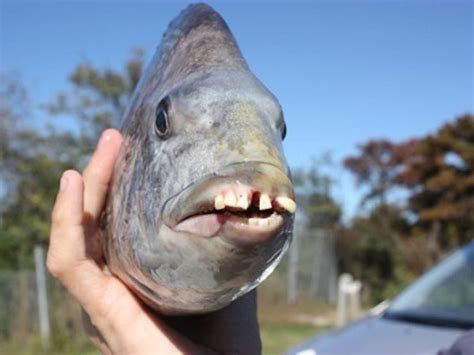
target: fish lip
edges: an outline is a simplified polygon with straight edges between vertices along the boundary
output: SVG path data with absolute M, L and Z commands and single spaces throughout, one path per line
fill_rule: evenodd
M 200 237 L 205 239 L 219 237 L 223 240 L 243 249 L 253 248 L 263 244 L 274 237 L 283 234 L 284 230 L 291 222 L 292 216 L 286 213 L 278 213 L 274 211 L 269 217 L 261 218 L 261 221 L 266 220 L 265 225 L 251 225 L 247 223 L 246 219 L 239 217 L 227 212 L 220 214 L 213 213 L 202 216 L 193 216 L 174 227 L 173 231 L 189 237 Z M 214 220 L 212 224 L 215 229 L 210 233 L 202 232 L 203 228 L 191 228 L 191 231 L 182 225 L 189 225 L 189 221 L 195 221 L 197 220 Z
M 164 205 L 162 211 L 163 221 L 169 228 L 174 229 L 180 223 L 193 216 L 215 212 L 214 207 L 214 198 L 219 192 L 234 185 L 245 186 L 253 191 L 261 193 L 265 193 L 271 196 L 282 196 L 290 198 L 294 200 L 294 193 L 290 179 L 280 166 L 269 162 L 255 161 L 247 161 L 230 164 L 225 166 L 215 173 L 209 174 L 192 183 L 175 195 L 167 200 Z M 282 210 L 278 211 L 273 210 L 283 216 L 286 215 Z

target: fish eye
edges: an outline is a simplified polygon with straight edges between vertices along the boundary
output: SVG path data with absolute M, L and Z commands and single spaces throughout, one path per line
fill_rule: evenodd
M 156 109 L 155 120 L 155 126 L 157 135 L 161 138 L 166 138 L 169 133 L 168 110 L 168 99 L 166 98 L 162 100 L 161 100 Z
M 281 129 L 281 134 L 282 140 L 284 140 L 287 134 L 287 128 L 286 123 L 283 122 Z

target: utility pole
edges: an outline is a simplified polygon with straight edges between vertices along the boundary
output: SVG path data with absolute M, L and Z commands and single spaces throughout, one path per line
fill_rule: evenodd
M 297 299 L 297 287 L 298 289 L 297 280 L 298 268 L 299 246 L 299 231 L 296 227 L 295 230 L 292 243 L 290 247 L 289 254 L 288 277 L 288 289 L 287 300 L 288 304 L 294 304 Z
M 44 349 L 48 349 L 50 344 L 50 326 L 48 310 L 48 306 L 47 289 L 46 280 L 45 261 L 43 247 L 38 245 L 34 249 L 35 268 L 36 276 L 37 296 L 40 333 L 42 345 Z
M 300 240 L 303 234 L 306 230 L 306 218 L 303 212 L 297 210 L 295 215 L 294 226 L 293 240 L 289 250 L 288 278 L 288 287 L 287 300 L 288 304 L 294 304 L 298 297 L 298 271 L 300 255 Z

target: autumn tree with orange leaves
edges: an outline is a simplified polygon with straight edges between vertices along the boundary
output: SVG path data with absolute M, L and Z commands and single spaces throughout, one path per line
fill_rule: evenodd
M 405 149 L 405 159 L 402 159 L 402 170 L 397 176 L 394 182 L 408 188 L 410 192 L 407 208 L 417 217 L 416 226 L 428 234 L 432 241 L 436 243 L 441 250 L 449 250 L 462 244 L 474 238 L 474 115 L 464 115 L 452 122 L 446 123 L 436 133 L 421 140 L 409 149 L 402 145 L 400 149 Z
M 375 294 L 375 299 L 382 299 L 387 296 L 386 288 L 390 286 L 389 280 L 401 283 L 406 283 L 405 275 L 411 273 L 417 275 L 429 267 L 443 255 L 474 238 L 474 115 L 466 114 L 442 126 L 433 134 L 399 143 L 395 143 L 385 139 L 371 140 L 359 146 L 358 154 L 345 159 L 344 166 L 353 173 L 359 186 L 366 188 L 361 204 L 368 208 L 366 215 L 356 216 L 339 240 L 342 271 L 348 265 Z M 395 203 L 394 195 L 404 203 Z

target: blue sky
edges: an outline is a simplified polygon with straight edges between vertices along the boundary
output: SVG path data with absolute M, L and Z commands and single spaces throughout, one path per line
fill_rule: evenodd
M 383 137 L 398 141 L 433 132 L 444 122 L 466 112 L 473 112 L 473 3 L 469 1 L 287 1 L 213 1 L 209 2 L 227 21 L 253 71 L 279 99 L 284 109 L 288 130 L 285 148 L 291 166 L 308 166 L 314 158 L 329 150 L 336 161 L 356 152 L 356 146 L 369 139 Z M 69 88 L 66 78 L 76 65 L 84 60 L 100 67 L 120 68 L 135 46 L 144 48 L 150 58 L 168 23 L 189 2 L 175 1 L 12 1 L 0 0 L 0 56 L 1 72 L 19 71 L 30 92 L 34 104 L 39 105 L 52 99 L 58 92 Z M 332 171 L 338 181 L 334 192 L 349 216 L 355 212 L 360 193 L 349 174 L 340 168 Z

